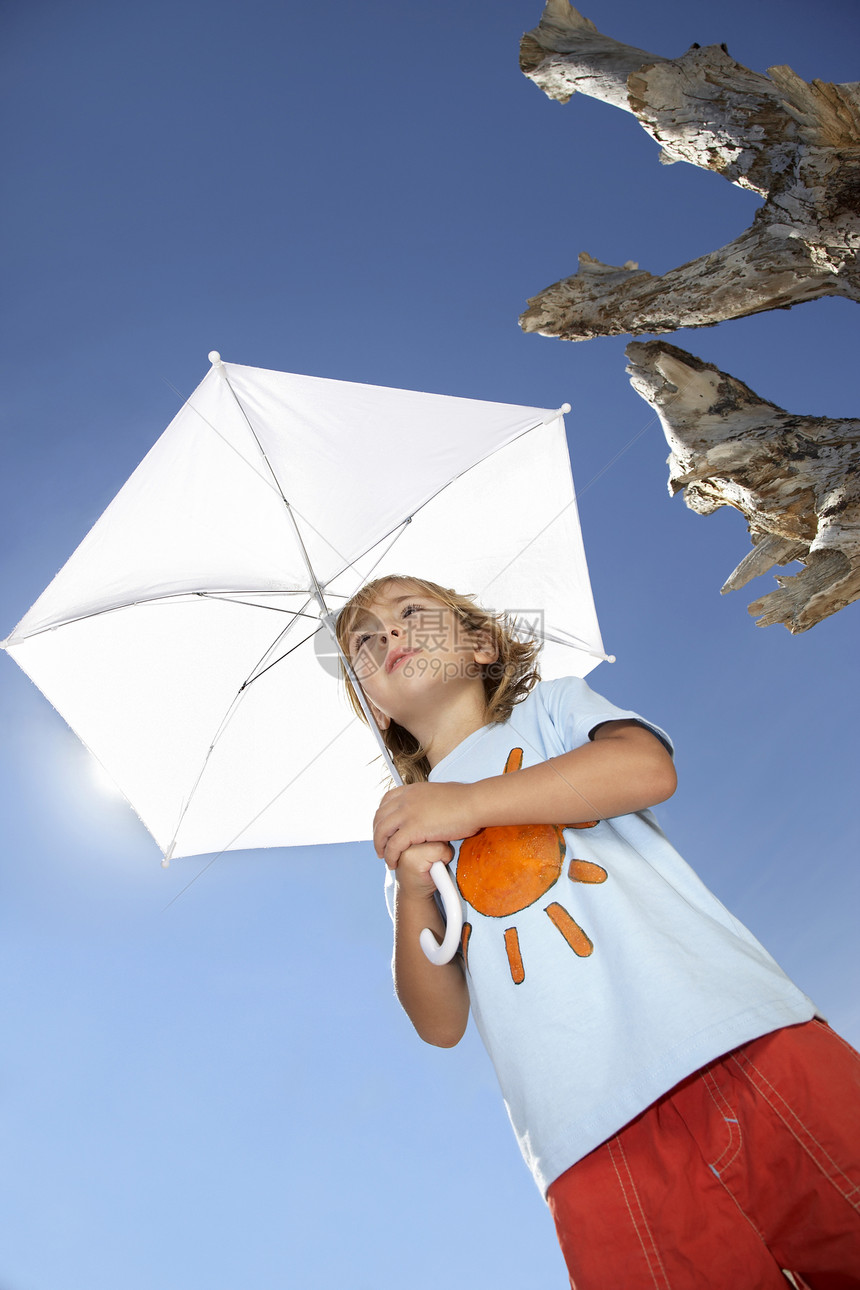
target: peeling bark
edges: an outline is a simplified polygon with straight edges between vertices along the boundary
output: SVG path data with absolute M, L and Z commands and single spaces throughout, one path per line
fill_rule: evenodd
M 723 46 L 693 47 L 678 59 L 665 59 L 610 39 L 564 0 L 548 0 L 539 27 L 522 37 L 521 68 L 550 97 L 565 103 L 577 90 L 634 113 L 648 133 L 660 144 L 662 162 L 683 160 L 711 170 L 767 199 L 749 229 L 727 246 L 656 278 L 630 262 L 619 268 L 580 255 L 580 272 L 538 293 L 520 319 L 523 330 L 575 340 L 610 334 L 640 334 L 702 326 L 831 294 L 860 300 L 860 84 L 806 83 L 788 67 L 773 67 L 766 75 L 749 70 L 732 59 Z
M 683 489 L 687 506 L 703 515 L 728 504 L 741 512 L 747 521 L 754 548 L 727 579 L 721 591 L 735 590 L 776 565 L 798 561 L 806 567 L 796 576 L 778 576 L 778 589 L 748 606 L 761 627 L 781 622 L 793 633 L 802 632 L 860 597 L 860 420 L 793 415 L 761 398 L 740 381 L 665 341 L 633 342 L 626 349 L 632 386 L 657 411 L 671 450 L 669 488 L 672 494 Z

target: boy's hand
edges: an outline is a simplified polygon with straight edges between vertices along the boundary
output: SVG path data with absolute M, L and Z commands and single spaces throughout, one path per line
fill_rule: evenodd
M 431 842 L 418 844 L 408 847 L 400 854 L 396 868 L 397 882 L 400 893 L 409 898 L 435 898 L 436 887 L 430 872 L 433 864 L 439 861 L 447 865 L 453 857 L 453 848 L 447 843 Z
M 445 842 L 470 836 L 482 826 L 475 814 L 473 784 L 423 782 L 391 789 L 383 798 L 375 815 L 373 838 L 377 854 L 392 868 L 396 868 L 402 853 L 416 844 L 428 842 Z

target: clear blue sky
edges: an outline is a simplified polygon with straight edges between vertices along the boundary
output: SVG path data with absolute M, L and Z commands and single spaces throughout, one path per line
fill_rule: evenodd
M 335 7 L 270 0 L 152 0 L 147 4 L 10 0 L 3 39 L 6 305 L 3 340 L 2 635 L 13 628 L 205 372 L 210 348 L 238 363 L 552 408 L 565 401 L 585 538 L 606 647 L 619 661 L 592 674 L 593 686 L 665 726 L 677 741 L 681 789 L 659 816 L 681 851 L 851 1041 L 860 1042 L 858 964 L 856 604 L 798 639 L 781 628 L 757 629 L 745 611 L 758 587 L 720 598 L 717 589 L 750 545 L 737 513 L 698 518 L 666 495 L 665 441 L 647 406 L 628 388 L 621 339 L 576 346 L 520 333 L 515 322 L 527 296 L 574 270 L 578 251 L 660 272 L 729 240 L 750 223 L 757 199 L 685 164 L 665 168 L 634 118 L 579 96 L 565 107 L 550 102 L 517 71 L 518 36 L 539 21 L 540 0 L 399 6 L 387 0 Z M 227 855 L 165 911 L 200 861 L 160 868 L 157 849 L 127 808 L 94 785 L 87 753 L 8 658 L 0 668 L 0 978 L 3 996 L 0 1068 L 0 1290 L 331 1290 L 563 1288 L 567 1281 L 546 1209 L 518 1155 L 487 1060 L 473 1034 L 451 1053 L 422 1046 L 392 998 L 380 866 L 368 846 Z M 857 8 L 847 0 L 702 3 L 601 0 L 585 13 L 616 38 L 667 55 L 721 40 L 748 67 L 788 63 L 805 78 L 857 79 Z M 791 411 L 856 417 L 857 309 L 843 300 L 826 301 L 671 338 Z

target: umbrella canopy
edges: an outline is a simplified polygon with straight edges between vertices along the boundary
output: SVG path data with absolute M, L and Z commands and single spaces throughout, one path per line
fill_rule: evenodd
M 374 808 L 385 785 L 372 736 L 353 715 L 337 678 L 332 646 L 320 619 L 322 597 L 334 611 L 369 578 L 400 571 L 473 594 L 488 608 L 509 610 L 545 642 L 542 675 L 587 674 L 604 656 L 588 580 L 561 412 L 315 378 L 224 363 L 213 353 L 212 368 L 57 576 L 2 645 L 37 684 L 125 795 L 166 856 L 369 838 Z

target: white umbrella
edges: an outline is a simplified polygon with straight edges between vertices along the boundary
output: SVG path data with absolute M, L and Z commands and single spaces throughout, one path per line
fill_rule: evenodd
M 542 675 L 585 674 L 605 658 L 587 574 L 564 430 L 562 412 L 378 387 L 226 364 L 213 352 L 212 368 L 49 586 L 2 644 L 59 711 L 132 805 L 166 857 L 366 838 L 383 784 L 372 736 L 351 712 L 338 682 L 324 622 L 365 580 L 392 572 L 410 573 L 475 595 L 483 605 L 517 614 L 525 630 L 543 637 Z

